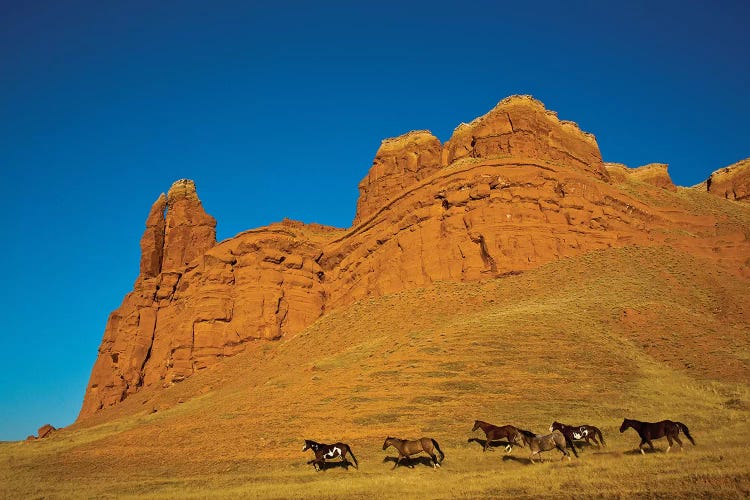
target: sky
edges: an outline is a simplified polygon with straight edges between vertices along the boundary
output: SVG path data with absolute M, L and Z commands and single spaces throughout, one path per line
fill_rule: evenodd
M 77 416 L 108 316 L 131 289 L 139 271 L 139 242 L 150 206 L 178 178 L 194 179 L 205 210 L 216 218 L 218 240 L 285 218 L 349 228 L 354 217 L 359 181 L 366 175 L 382 139 L 425 128 L 445 142 L 456 126 L 486 113 L 505 96 L 530 93 L 563 118 L 596 135 L 604 159 L 633 167 L 653 162 L 668 163 L 673 182 L 686 187 L 703 181 L 715 170 L 750 156 L 750 39 L 748 2 L 461 1 L 295 2 L 159 0 L 100 1 L 0 0 L 0 204 L 4 285 L 0 289 L 0 440 L 21 440 L 47 422 L 57 427 L 70 425 Z

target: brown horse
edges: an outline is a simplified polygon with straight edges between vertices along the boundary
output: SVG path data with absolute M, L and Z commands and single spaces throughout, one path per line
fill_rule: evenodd
M 695 442 L 690 434 L 687 426 L 680 422 L 676 422 L 669 420 L 665 420 L 653 423 L 649 422 L 644 422 L 625 418 L 620 428 L 620 432 L 622 433 L 629 428 L 633 428 L 639 434 L 641 441 L 638 448 L 645 456 L 644 445 L 648 444 L 653 452 L 654 446 L 650 439 L 658 439 L 666 436 L 669 444 L 666 453 L 671 449 L 674 439 L 680 446 L 682 452 L 682 443 L 678 436 L 681 430 L 694 446 Z
M 383 447 L 384 451 L 391 445 L 398 451 L 399 455 L 393 468 L 394 469 L 398 466 L 400 461 L 404 458 L 423 452 L 427 453 L 431 457 L 434 469 L 440 467 L 440 463 L 444 460 L 445 456 L 435 439 L 426 437 L 415 440 L 405 440 L 393 437 L 387 437 L 384 442 Z M 438 459 L 435 451 L 439 452 L 440 458 Z
M 597 447 L 606 446 L 603 436 L 599 428 L 589 425 L 571 426 L 556 421 L 551 424 L 549 431 L 559 430 L 568 438 L 572 441 L 575 440 L 585 440 L 590 445 L 592 440 Z M 598 436 L 599 442 L 597 439 Z
M 571 460 L 570 456 L 566 449 L 566 444 L 570 446 L 577 458 L 578 455 L 572 442 L 567 438 L 559 430 L 555 430 L 551 434 L 543 436 L 527 431 L 521 431 L 524 441 L 529 447 L 531 451 L 530 460 L 534 464 L 534 455 L 541 457 L 540 453 L 543 451 L 549 451 L 553 449 L 558 449 L 563 455 L 560 460 L 566 457 Z
M 511 425 L 497 426 L 480 420 L 476 420 L 472 429 L 472 432 L 480 428 L 486 434 L 486 441 L 482 449 L 486 452 L 491 442 L 505 439 L 508 443 L 505 447 L 506 453 L 510 454 L 512 451 L 512 446 L 515 444 L 523 447 L 523 441 L 521 432 L 515 427 Z

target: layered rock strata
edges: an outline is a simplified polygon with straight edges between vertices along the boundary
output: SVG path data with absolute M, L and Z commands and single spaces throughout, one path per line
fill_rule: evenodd
M 493 278 L 530 269 L 550 261 L 598 249 L 631 245 L 669 245 L 750 272 L 745 266 L 750 244 L 742 227 L 711 214 L 686 213 L 670 205 L 648 204 L 620 187 L 617 181 L 630 177 L 667 190 L 653 188 L 666 197 L 673 196 L 664 165 L 633 168 L 603 163 L 594 137 L 545 109 L 541 103 L 524 95 L 505 99 L 486 115 L 459 127 L 444 146 L 430 132 L 418 131 L 383 142 L 361 187 L 354 225 L 346 230 L 288 221 L 245 232 L 216 245 L 213 218 L 204 213 L 192 181 L 180 181 L 156 201 L 147 218 L 142 247 L 141 272 L 132 291 L 109 319 L 79 419 L 115 404 L 146 386 L 173 384 L 243 349 L 250 340 L 271 340 L 303 330 L 327 311 L 363 298 L 424 286 L 438 280 L 460 281 Z

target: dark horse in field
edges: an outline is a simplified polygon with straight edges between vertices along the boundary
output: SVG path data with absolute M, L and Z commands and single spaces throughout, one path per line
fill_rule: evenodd
M 653 423 L 651 422 L 643 422 L 625 418 L 620 428 L 620 432 L 622 433 L 629 428 L 633 428 L 639 435 L 641 439 L 639 446 L 641 453 L 645 454 L 643 447 L 647 443 L 653 452 L 654 449 L 651 439 L 667 438 L 669 445 L 666 451 L 667 453 L 671 449 L 674 439 L 680 446 L 682 452 L 682 442 L 678 436 L 681 430 L 694 446 L 695 442 L 690 434 L 687 426 L 680 422 L 676 422 L 669 420 L 665 420 Z
M 416 440 L 405 440 L 393 437 L 387 437 L 384 442 L 383 447 L 384 451 L 391 445 L 398 451 L 399 455 L 393 468 L 395 469 L 403 458 L 423 452 L 427 453 L 431 458 L 434 469 L 440 467 L 440 463 L 444 460 L 445 456 L 435 439 L 427 437 L 423 437 Z M 439 460 L 436 453 L 436 451 L 440 456 Z
M 311 448 L 315 454 L 315 459 L 307 462 L 312 464 L 317 471 L 321 471 L 326 459 L 331 459 L 339 457 L 347 464 L 346 455 L 349 454 L 353 460 L 353 464 L 358 470 L 358 463 L 348 444 L 338 442 L 334 444 L 326 444 L 320 443 L 310 440 L 306 440 L 302 450 L 303 452 Z
M 512 447 L 514 444 L 523 447 L 523 441 L 521 431 L 512 425 L 498 426 L 480 420 L 476 420 L 472 429 L 472 432 L 480 428 L 486 434 L 486 441 L 482 449 L 486 452 L 491 442 L 504 439 L 509 443 L 505 446 L 505 450 L 508 454 L 512 452 Z
M 575 447 L 570 439 L 567 438 L 563 433 L 558 430 L 554 430 L 551 434 L 543 436 L 534 434 L 532 431 L 521 431 L 523 441 L 529 446 L 531 453 L 529 458 L 532 463 L 535 463 L 533 459 L 534 455 L 541 457 L 540 453 L 543 451 L 549 451 L 555 449 L 559 450 L 563 454 L 561 460 L 567 457 L 570 462 L 570 455 L 566 449 L 566 444 L 571 448 L 575 456 L 578 457 Z
M 564 436 L 572 441 L 577 440 L 584 440 L 590 445 L 592 440 L 597 447 L 606 446 L 602 433 L 597 427 L 589 425 L 571 426 L 556 421 L 551 424 L 549 431 L 560 430 Z M 601 443 L 597 440 L 597 436 L 601 442 Z

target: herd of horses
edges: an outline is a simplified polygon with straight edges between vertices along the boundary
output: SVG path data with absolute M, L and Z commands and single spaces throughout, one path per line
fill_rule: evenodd
M 486 452 L 491 443 L 504 441 L 506 454 L 512 453 L 513 446 L 528 447 L 531 452 L 529 459 L 531 463 L 536 463 L 534 457 L 541 458 L 541 452 L 551 451 L 556 449 L 562 453 L 560 460 L 566 458 L 571 459 L 568 447 L 577 458 L 576 441 L 583 441 L 598 448 L 606 446 L 602 431 L 593 425 L 570 426 L 556 421 L 549 426 L 549 434 L 542 435 L 510 425 L 498 426 L 476 419 L 471 432 L 481 429 L 486 437 L 482 450 Z M 652 440 L 666 437 L 669 443 L 666 453 L 676 441 L 682 451 L 682 441 L 678 438 L 681 431 L 694 446 L 694 440 L 685 424 L 669 420 L 664 420 L 657 422 L 644 422 L 625 418 L 620 428 L 620 434 L 631 428 L 637 432 L 641 439 L 638 449 L 645 455 L 644 446 L 649 445 L 654 450 Z M 398 453 L 393 469 L 397 468 L 402 460 L 424 452 L 429 456 L 432 467 L 437 469 L 446 456 L 435 439 L 426 436 L 416 440 L 407 440 L 388 436 L 383 443 L 383 450 L 393 447 Z M 345 466 L 350 464 L 358 469 L 358 461 L 346 443 L 325 444 L 306 439 L 302 451 L 312 450 L 316 457 L 308 462 L 318 471 L 322 470 L 327 459 L 341 458 Z M 352 464 L 347 459 L 347 455 L 353 459 Z

